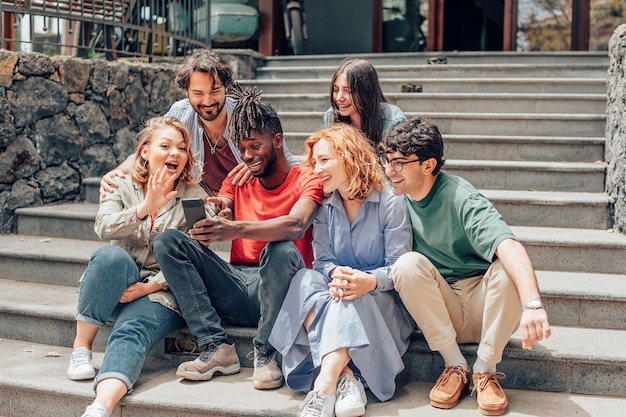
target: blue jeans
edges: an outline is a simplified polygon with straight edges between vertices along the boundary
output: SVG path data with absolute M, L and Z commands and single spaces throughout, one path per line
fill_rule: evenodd
M 130 392 L 142 369 L 147 353 L 152 346 L 171 332 L 184 326 L 184 319 L 174 311 L 156 302 L 150 301 L 147 295 L 129 303 L 119 303 L 119 299 L 125 290 L 133 284 L 142 281 L 136 263 L 126 251 L 116 246 L 111 245 L 100 248 L 93 254 L 80 282 L 78 306 L 76 319 L 102 328 L 107 320 L 115 322 L 111 335 L 108 341 L 102 364 L 95 382 L 114 377 L 124 382 Z
M 153 240 L 153 249 L 156 257 L 192 333 L 196 339 L 198 345 L 227 341 L 227 336 L 220 320 L 239 326 L 258 326 L 258 331 L 253 341 L 255 347 L 271 353 L 274 349 L 268 342 L 268 338 L 290 284 L 292 278 L 298 270 L 305 267 L 301 254 L 292 241 L 270 242 L 261 253 L 259 266 L 230 265 L 211 250 L 192 239 L 188 235 L 176 230 L 166 230 Z

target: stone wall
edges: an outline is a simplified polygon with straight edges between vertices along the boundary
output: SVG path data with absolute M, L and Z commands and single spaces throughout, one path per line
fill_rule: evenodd
M 17 53 L 0 49 L 0 233 L 16 233 L 15 208 L 81 200 L 81 183 L 84 178 L 101 176 L 126 158 L 135 148 L 135 137 L 145 119 L 165 113 L 173 102 L 185 96 L 174 86 L 175 71 L 179 62 L 152 64 L 87 60 L 65 57 L 52 58 L 39 54 Z M 253 53 L 225 53 L 220 52 L 232 67 L 238 78 L 252 78 L 260 55 Z
M 615 31 L 609 43 L 610 66 L 608 71 L 607 86 L 607 114 L 605 159 L 608 163 L 606 182 L 606 189 L 608 193 L 614 200 L 614 229 L 622 233 L 626 233 L 626 25 L 621 25 Z

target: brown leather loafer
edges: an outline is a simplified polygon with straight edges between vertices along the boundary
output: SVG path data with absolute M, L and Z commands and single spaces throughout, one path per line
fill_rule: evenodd
M 508 400 L 498 380 L 505 378 L 505 374 L 501 372 L 493 372 L 489 373 L 474 373 L 472 378 L 473 380 L 473 387 L 472 394 L 476 391 L 479 410 L 483 415 L 492 416 L 499 416 L 506 413 L 508 404 Z
M 460 366 L 450 366 L 445 368 L 430 392 L 430 405 L 437 408 L 448 409 L 455 407 L 459 402 L 461 396 L 469 393 L 469 372 Z

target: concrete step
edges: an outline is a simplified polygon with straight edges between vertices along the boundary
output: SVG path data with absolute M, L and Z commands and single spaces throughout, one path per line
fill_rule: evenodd
M 102 177 L 90 177 L 82 179 L 83 200 L 86 202 L 98 204 L 100 199 L 99 190 L 99 185 Z
M 512 225 L 601 229 L 606 229 L 608 225 L 609 197 L 603 193 L 578 193 L 507 190 L 480 190 L 486 197 L 491 200 L 507 222 Z M 67 203 L 69 204 L 51 205 L 19 209 L 17 213 L 18 217 L 18 234 L 88 240 L 100 240 L 92 229 L 99 206 L 93 203 Z M 228 250 L 224 243 L 220 243 L 220 250 Z M 72 216 L 75 212 L 81 215 Z
M 46 237 L 8 234 L 1 234 L 0 239 L 0 268 L 3 278 L 27 281 L 48 283 L 56 285 L 77 286 L 79 280 L 87 265 L 92 253 L 108 243 L 99 241 L 67 239 Z
M 305 395 L 285 387 L 270 391 L 255 390 L 251 385 L 252 370 L 244 367 L 239 375 L 221 376 L 207 382 L 184 382 L 175 377 L 175 370 L 168 362 L 148 361 L 132 394 L 126 396 L 115 410 L 112 417 L 178 417 L 182 415 L 190 417 L 259 416 L 285 417 L 298 415 L 298 407 Z M 0 415 L 19 417 L 79 416 L 93 399 L 93 387 L 90 381 L 69 381 L 64 374 L 71 350 L 48 344 L 22 342 L 4 339 L 0 343 L 0 365 L 3 371 L 0 375 Z M 512 389 L 507 390 L 509 401 L 509 417 L 548 416 L 552 417 L 591 416 L 620 416 L 626 404 L 626 399 L 606 393 L 602 395 L 583 395 L 572 392 L 546 392 Z M 474 396 L 465 396 L 455 409 L 444 411 L 430 407 L 428 394 L 434 380 L 427 382 L 412 382 L 400 380 L 394 398 L 381 404 L 368 392 L 367 416 L 389 416 L 406 417 L 410 416 L 435 417 L 444 414 L 454 416 L 481 417 Z M 97 366 L 102 362 L 102 354 L 96 352 L 94 359 Z M 502 384 L 514 376 L 509 374 Z
M 513 231 L 526 248 L 534 265 L 535 269 L 552 271 L 621 274 L 626 270 L 626 236 L 616 233 L 611 230 L 600 230 L 511 226 Z
M 465 178 L 478 189 L 507 190 L 524 190 L 570 192 L 602 193 L 604 189 L 604 180 L 606 163 L 602 162 L 591 163 L 581 162 L 547 162 L 511 161 L 458 160 L 447 160 L 443 170 Z
M 430 112 L 424 111 L 422 112 L 405 112 L 406 117 L 410 119 L 419 117 L 429 119 L 437 125 L 442 134 L 469 135 L 543 136 L 599 137 L 603 135 L 607 116 L 603 114 L 573 114 L 553 113 L 549 114 L 529 113 L 488 113 Z M 284 111 L 279 113 L 284 132 L 313 132 L 323 127 L 323 111 Z
M 626 269 L 626 237 L 620 234 L 604 230 L 546 227 L 512 226 L 517 236 L 527 247 L 536 269 L 558 271 L 571 271 L 605 273 L 623 273 Z M 0 235 L 0 271 L 4 271 L 4 277 L 10 279 L 40 282 L 71 286 L 75 286 L 83 272 L 92 253 L 107 242 L 19 235 Z M 226 253 L 227 248 L 216 247 L 220 253 Z
M 604 137 L 570 137 L 548 136 L 520 136 L 498 135 L 474 135 L 444 134 L 445 158 L 456 159 L 484 160 L 486 156 L 491 160 L 518 161 L 543 161 L 592 162 L 604 160 L 604 149 L 605 141 Z M 285 132 L 284 136 L 290 151 L 294 154 L 301 155 L 305 153 L 304 142 L 314 131 L 309 132 Z
M 468 78 L 491 77 L 501 78 L 506 77 L 515 78 L 522 77 L 526 78 L 533 77 L 554 77 L 558 78 L 571 77 L 581 78 L 586 77 L 598 78 L 607 76 L 608 63 L 573 63 L 569 64 L 553 63 L 545 63 L 487 64 L 483 63 L 471 64 L 451 64 L 439 65 L 417 64 L 397 65 L 387 63 L 375 66 L 379 78 Z M 324 79 L 330 81 L 338 66 L 321 66 L 291 67 L 261 67 L 256 69 L 256 79 Z
M 22 235 L 29 235 L 53 237 L 60 237 L 72 239 L 100 240 L 93 228 L 98 209 L 98 205 L 93 203 L 66 203 L 64 204 L 47 205 L 36 207 L 29 207 L 16 209 L 15 213 L 17 217 L 17 232 Z
M 509 225 L 590 229 L 606 230 L 609 225 L 610 198 L 604 193 L 586 193 L 535 191 L 511 190 L 481 190 L 481 193 L 491 201 Z
M 623 317 L 626 303 L 626 276 L 599 276 L 592 278 L 588 274 L 572 281 L 573 277 L 549 275 L 553 273 L 540 273 L 541 286 L 551 287 L 544 282 L 551 282 L 552 297 L 549 290 L 544 293 L 546 308 L 551 319 L 552 337 L 543 341 L 531 351 L 521 349 L 520 334 L 515 332 L 505 351 L 501 370 L 516 377 L 507 379 L 506 387 L 565 392 L 570 389 L 576 393 L 617 395 L 626 397 L 626 382 L 617 376 L 626 373 L 626 354 L 621 347 L 626 340 L 623 320 L 620 329 L 604 329 L 600 327 L 605 323 L 620 325 L 619 316 Z M 77 297 L 76 288 L 0 280 L 5 290 L 0 298 L 0 338 L 35 343 L 45 342 L 58 347 L 71 347 L 75 333 L 74 315 Z M 414 381 L 434 381 L 442 365 L 440 357 L 431 352 L 420 333 L 416 331 L 404 360 L 407 368 L 399 378 Z M 252 349 L 251 341 L 255 333 L 254 328 L 237 328 L 232 326 L 227 328 L 230 337 L 237 345 L 243 366 L 252 366 L 246 354 Z M 150 358 L 168 361 L 172 367 L 192 356 L 165 352 L 163 345 L 157 344 L 150 353 Z M 94 348 L 97 352 L 104 350 L 111 326 L 107 325 L 99 333 Z M 461 347 L 468 358 L 475 358 L 476 344 L 468 344 Z M 584 295 L 593 280 L 599 284 L 591 296 Z M 592 371 L 595 378 L 578 380 L 579 375 Z M 580 324 L 578 326 L 563 326 L 558 324 L 560 319 Z M 611 374 L 617 379 L 610 385 L 607 380 Z M 22 302 L 23 296 L 33 300 L 26 305 Z M 602 320 L 603 309 L 609 320 Z M 567 312 L 574 317 L 566 317 Z
M 378 78 L 384 94 L 399 93 L 403 91 L 403 87 L 421 86 L 424 93 L 528 93 L 533 92 L 539 94 L 606 94 L 606 75 L 595 77 L 532 77 L 502 78 L 498 77 L 462 78 L 452 77 L 448 78 L 434 77 L 420 77 Z M 268 94 L 309 94 L 314 93 L 327 94 L 330 98 L 330 85 L 331 77 L 326 79 L 304 78 L 295 80 L 273 79 L 244 79 L 238 81 L 243 88 L 254 86 Z
M 110 243 L 93 240 L 85 240 L 56 237 L 36 236 L 9 234 L 0 234 L 0 268 L 2 278 L 32 282 L 36 282 L 73 287 L 77 285 L 94 251 Z M 217 253 L 225 259 L 229 259 L 230 242 L 216 244 L 212 246 Z
M 536 271 L 544 304 L 552 325 L 602 329 L 626 330 L 626 322 L 622 319 L 626 313 L 626 275 L 548 271 Z M 78 295 L 78 287 L 15 280 L 0 278 L 3 290 L 0 300 L 0 337 L 35 342 L 43 340 L 59 346 L 72 346 L 75 334 L 75 318 Z M 251 347 L 251 340 L 254 335 L 247 330 L 231 326 L 228 331 L 231 337 L 239 339 L 241 347 Z M 103 350 L 110 332 L 110 326 L 105 326 L 95 343 L 96 349 Z M 163 345 L 152 356 L 164 357 Z M 187 337 L 188 331 L 178 334 L 169 337 Z M 168 352 L 177 352 L 173 346 Z
M 609 58 L 606 51 L 590 52 L 577 52 L 573 51 L 561 52 L 473 52 L 467 51 L 443 52 L 409 52 L 375 53 L 353 54 L 349 56 L 365 59 L 375 66 L 386 64 L 392 62 L 397 65 L 405 65 L 426 64 L 430 58 L 446 58 L 449 64 L 472 64 L 481 63 L 488 64 L 539 63 L 549 64 L 557 62 L 563 64 L 573 64 L 588 63 L 609 64 Z M 264 62 L 264 67 L 301 67 L 324 66 L 338 66 L 346 56 L 337 54 L 323 54 L 319 55 L 281 56 L 267 57 Z
M 445 143 L 444 156 L 451 159 L 464 159 L 479 160 L 487 158 L 491 160 L 506 161 L 535 161 L 549 162 L 553 161 L 572 162 L 594 162 L 604 160 L 604 137 L 515 136 L 499 135 L 458 135 L 446 134 L 443 139 Z M 285 132 L 284 137 L 291 152 L 295 155 L 305 155 L 304 142 L 314 131 L 309 132 Z
M 626 330 L 625 312 L 626 304 L 626 275 L 620 274 L 607 274 L 572 272 L 544 271 L 536 271 L 537 277 L 543 301 L 551 323 L 561 326 L 586 327 L 596 329 L 600 328 Z
M 604 114 L 606 110 L 606 94 L 529 94 L 507 93 L 417 93 L 390 93 L 385 96 L 390 103 L 398 106 L 405 112 L 456 112 L 487 113 L 536 113 L 549 114 L 554 112 L 580 114 Z M 329 107 L 329 93 L 310 93 L 308 94 L 264 94 L 263 98 L 273 106 L 276 111 L 326 111 Z

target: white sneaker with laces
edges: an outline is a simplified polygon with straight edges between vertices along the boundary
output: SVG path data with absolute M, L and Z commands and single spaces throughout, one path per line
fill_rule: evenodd
M 72 352 L 69 365 L 67 369 L 67 374 L 70 380 L 80 380 L 93 379 L 95 376 L 95 371 L 92 359 L 92 352 L 88 349 L 84 347 L 80 347 Z
M 335 394 L 329 396 L 324 394 L 320 391 L 312 391 L 309 392 L 299 408 L 302 410 L 299 417 L 334 417 L 334 409 L 336 397 Z
M 367 401 L 365 390 L 359 379 L 351 379 L 348 375 L 344 374 L 340 378 L 336 394 L 335 412 L 337 417 L 352 417 L 363 416 L 365 413 L 365 408 Z
M 85 412 L 83 413 L 82 417 L 109 417 L 107 411 L 102 405 L 95 403 L 86 408 Z

